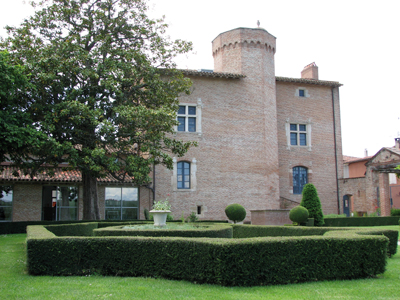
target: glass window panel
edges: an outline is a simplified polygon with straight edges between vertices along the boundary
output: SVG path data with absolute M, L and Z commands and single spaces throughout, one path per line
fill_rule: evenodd
M 12 219 L 12 207 L 10 206 L 3 206 L 5 207 L 0 207 L 0 220 L 3 221 L 11 221 Z
M 62 207 L 58 209 L 58 220 L 63 221 L 76 220 L 77 218 L 77 210 L 74 206 L 73 208 L 69 207 Z
M 131 200 L 136 201 L 138 198 L 138 192 L 137 188 L 122 188 L 122 199 L 125 200 Z
M 138 201 L 134 200 L 123 200 L 122 203 L 122 207 L 138 207 Z
M 297 124 L 290 124 L 290 130 L 293 131 L 297 131 Z
M 307 173 L 307 168 L 301 167 L 294 167 L 293 170 L 293 193 L 296 194 L 301 194 L 304 186 L 308 182 Z
M 106 208 L 105 211 L 105 219 L 108 220 L 120 220 L 121 218 L 121 208 Z
M 179 106 L 178 114 L 186 114 L 186 107 L 184 106 Z
M 182 175 L 178 175 L 178 182 L 181 181 L 182 181 Z
M 182 181 L 178 181 L 177 186 L 178 189 L 182 189 L 183 187 L 183 182 Z
M 191 132 L 196 132 L 196 118 L 191 117 L 189 118 L 188 119 L 188 131 Z
M 189 189 L 190 187 L 190 182 L 185 182 L 185 189 Z
M 299 127 L 299 131 L 306 131 L 306 125 L 304 125 L 300 124 Z
M 138 212 L 137 208 L 123 208 L 122 211 L 122 220 L 128 220 L 137 219 Z
M 194 106 L 189 106 L 188 109 L 188 114 L 191 115 L 196 115 L 196 107 Z
M 190 181 L 190 177 L 191 176 L 187 175 L 185 177 L 185 182 L 189 182 Z
M 300 145 L 305 146 L 306 144 L 306 134 L 304 133 L 300 133 L 300 137 L 299 135 L 300 141 Z
M 293 145 L 297 145 L 297 133 L 290 133 L 290 144 Z
M 121 188 L 112 187 L 108 187 L 106 188 L 106 192 L 105 199 L 108 200 L 120 200 L 121 198 Z
M 300 97 L 304 97 L 305 95 L 305 91 L 300 89 L 299 91 L 299 95 Z
M 185 131 L 185 117 L 178 117 L 178 121 L 179 123 L 178 127 L 178 131 Z

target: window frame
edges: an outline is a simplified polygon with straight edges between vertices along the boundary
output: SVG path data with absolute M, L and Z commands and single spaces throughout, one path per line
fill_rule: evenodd
M 292 193 L 296 195 L 301 195 L 305 184 L 309 183 L 309 170 L 307 167 L 301 166 L 296 166 L 292 168 Z M 305 180 L 300 176 L 305 176 Z
M 304 119 L 303 121 L 293 120 L 287 119 L 285 125 L 287 141 L 287 149 L 291 151 L 292 147 L 295 149 L 308 149 L 308 151 L 312 151 L 312 140 L 311 136 L 312 130 L 312 124 L 311 119 L 308 120 L 304 122 Z M 297 144 L 292 144 L 294 133 L 296 137 Z M 300 139 L 302 135 L 304 138 L 305 145 L 300 142 Z M 305 126 L 305 132 L 304 130 L 300 131 L 300 126 Z M 292 125 L 296 125 L 296 130 L 291 129 Z
M 121 186 L 106 186 L 104 192 L 104 219 L 107 220 L 132 220 L 130 219 L 125 219 L 123 218 L 124 214 L 124 210 L 129 209 L 136 209 L 136 219 L 133 220 L 139 220 L 140 206 L 139 190 L 137 187 Z M 133 200 L 125 199 L 125 201 L 135 201 L 137 202 L 137 206 L 124 206 L 123 203 L 123 189 L 136 189 L 136 200 Z M 118 199 L 108 199 L 109 200 L 114 200 L 119 201 L 119 205 L 117 206 L 113 206 L 107 205 L 107 194 L 107 189 L 120 189 L 120 194 L 119 192 L 120 198 Z M 108 212 L 114 211 L 119 212 L 119 218 L 116 219 L 112 218 L 108 218 Z M 118 210 L 113 210 L 111 209 L 116 208 Z M 111 210 L 107 211 L 107 209 Z
M 200 136 L 202 134 L 201 121 L 202 107 L 202 103 L 201 98 L 198 98 L 197 103 L 179 103 L 179 108 L 177 112 L 176 119 L 179 123 L 180 120 L 178 119 L 183 118 L 185 124 L 184 125 L 184 129 L 183 131 L 180 124 L 176 126 L 175 127 L 175 132 L 178 133 L 187 133 L 192 134 L 196 133 Z M 196 112 L 195 114 L 189 114 L 189 107 L 191 107 L 195 108 Z M 179 113 L 179 109 L 182 107 L 185 107 L 185 113 Z M 191 126 L 195 127 L 194 132 L 193 130 L 189 131 L 189 130 Z M 190 124 L 189 126 L 189 122 L 193 122 Z
M 173 170 L 172 174 L 171 179 L 172 190 L 175 192 L 189 192 L 196 191 L 197 187 L 197 180 L 196 176 L 197 170 L 197 162 L 196 158 L 192 158 L 191 160 L 183 158 L 178 161 L 176 157 L 173 157 Z M 190 164 L 189 181 L 190 179 L 189 188 L 178 188 L 178 163 L 182 163 L 180 162 L 185 162 Z
M 190 182 L 191 184 L 190 176 L 191 178 L 191 163 L 187 161 L 180 161 L 178 162 L 177 163 L 177 189 L 190 189 L 191 187 Z
M 0 209 L 2 209 L 4 214 L 4 219 L 0 219 L 0 222 L 12 222 L 13 218 L 13 214 L 14 196 L 14 189 L 12 185 L 0 185 L 3 187 L 10 187 L 10 191 L 8 192 L 5 191 L 2 189 L 1 188 L 2 196 L 0 199 Z M 4 196 L 8 196 L 11 195 L 11 201 L 6 201 L 9 202 L 11 202 L 11 205 L 2 205 L 1 206 L 2 202 L 6 202 L 2 200 Z M 10 214 L 9 212 L 10 218 L 5 220 L 6 214 L 4 211 L 4 209 L 10 208 L 11 206 L 11 209 Z M 3 194 L 5 193 L 6 195 Z

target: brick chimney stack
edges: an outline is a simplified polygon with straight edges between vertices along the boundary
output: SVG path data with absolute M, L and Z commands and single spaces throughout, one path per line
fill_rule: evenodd
M 301 73 L 301 78 L 308 79 L 318 80 L 318 68 L 314 61 L 313 63 L 309 64 L 310 65 L 305 66 Z

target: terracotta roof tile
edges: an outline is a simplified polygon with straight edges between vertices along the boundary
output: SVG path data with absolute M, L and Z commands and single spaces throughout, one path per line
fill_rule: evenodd
M 225 78 L 230 78 L 235 79 L 244 78 L 247 76 L 240 74 L 229 73 L 219 72 L 215 72 L 212 70 L 193 70 L 185 69 L 187 70 L 181 69 L 179 70 L 185 75 L 190 76 L 202 76 L 206 77 Z
M 18 168 L 11 166 L 2 166 L 3 170 L 0 174 L 0 181 L 19 182 L 50 182 L 77 183 L 82 182 L 81 172 L 77 170 L 67 170 L 61 167 L 55 168 L 49 168 L 42 172 L 38 174 L 32 178 L 28 175 L 24 175 Z M 108 174 L 105 178 L 99 178 L 97 182 L 104 183 L 121 183 L 121 181 L 115 179 L 112 175 Z M 125 183 L 129 183 L 132 182 L 133 178 L 129 176 L 126 176 Z M 14 170 L 18 172 L 19 176 L 14 176 L 13 174 Z M 53 171 L 54 172 L 53 176 L 48 175 Z
M 320 85 L 325 86 L 338 87 L 342 86 L 342 84 L 338 82 L 334 81 L 327 81 L 311 79 L 301 78 L 297 78 L 281 77 L 277 76 L 276 79 L 277 82 L 287 82 L 300 83 L 309 84 Z

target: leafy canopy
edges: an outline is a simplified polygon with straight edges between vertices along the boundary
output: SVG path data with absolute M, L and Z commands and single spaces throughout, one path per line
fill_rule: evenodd
M 23 165 L 39 170 L 43 163 L 57 164 L 62 161 L 69 163 L 71 167 L 78 168 L 84 173 L 97 178 L 110 174 L 123 181 L 126 175 L 133 176 L 136 184 L 145 184 L 150 181 L 149 174 L 152 164 L 163 164 L 172 169 L 171 153 L 181 157 L 193 143 L 176 140 L 171 135 L 176 124 L 177 98 L 182 93 L 188 93 L 191 82 L 176 69 L 173 60 L 176 56 L 191 50 L 191 44 L 180 40 L 171 41 L 164 37 L 166 26 L 162 20 L 152 20 L 148 18 L 146 1 L 136 0 L 46 0 L 33 3 L 39 10 L 17 28 L 7 27 L 9 36 L 1 42 L 0 47 L 8 50 L 11 64 L 24 66 L 13 69 L 19 74 L 30 74 L 26 94 L 21 104 L 24 117 L 28 118 L 27 127 L 23 122 L 18 125 L 45 135 L 50 146 L 31 152 L 30 162 Z M 9 103 L 8 109 L 15 110 L 21 109 Z M 24 76 L 21 82 L 14 85 L 25 86 Z

